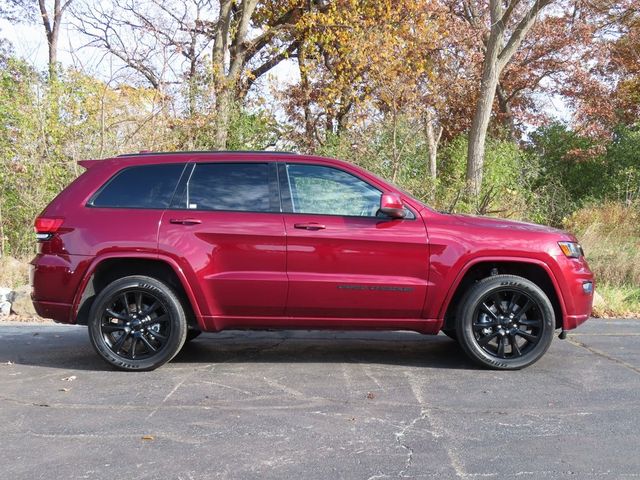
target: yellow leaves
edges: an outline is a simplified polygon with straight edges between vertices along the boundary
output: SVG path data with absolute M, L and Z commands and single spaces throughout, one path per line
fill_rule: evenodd
M 291 91 L 291 108 L 308 108 L 311 103 L 330 118 L 347 106 L 356 110 L 377 109 L 383 111 L 397 111 L 420 102 L 419 98 L 427 88 L 423 85 L 434 77 L 433 68 L 436 63 L 429 56 L 438 48 L 445 29 L 441 7 L 436 0 L 376 0 L 332 0 L 326 9 L 313 9 L 305 13 L 296 26 L 295 33 L 302 46 L 299 52 L 305 92 Z

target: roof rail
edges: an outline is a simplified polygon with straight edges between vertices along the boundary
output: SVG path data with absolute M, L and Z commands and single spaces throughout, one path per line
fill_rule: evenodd
M 227 154 L 231 153 L 246 154 L 276 154 L 297 155 L 297 152 L 277 151 L 253 150 L 207 150 L 185 151 L 171 151 L 156 152 L 145 150 L 135 153 L 118 154 L 118 157 L 140 156 L 151 155 L 161 155 L 184 154 Z

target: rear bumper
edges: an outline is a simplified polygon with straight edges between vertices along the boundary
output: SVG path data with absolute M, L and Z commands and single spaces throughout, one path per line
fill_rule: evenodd
M 71 313 L 72 311 L 72 305 L 63 303 L 47 302 L 33 300 L 34 307 L 38 315 L 44 318 L 51 319 L 59 323 L 72 323 Z
M 35 310 L 40 316 L 62 323 L 75 323 L 73 312 L 73 305 L 77 290 L 90 261 L 90 257 L 73 255 L 38 254 L 31 262 L 30 280 L 32 288 L 31 295 Z

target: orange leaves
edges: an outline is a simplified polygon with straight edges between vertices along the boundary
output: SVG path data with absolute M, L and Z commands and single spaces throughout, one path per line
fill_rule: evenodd
M 437 6 L 435 1 L 391 0 L 335 0 L 327 4 L 326 8 L 312 10 L 303 16 L 297 26 L 298 38 L 303 45 L 304 55 L 299 61 L 301 70 L 309 81 L 305 88 L 314 91 L 303 95 L 291 96 L 287 99 L 307 111 L 313 110 L 326 117 L 328 125 L 337 117 L 344 123 L 346 113 L 366 109 L 373 105 L 384 110 L 400 108 L 404 105 L 417 102 L 418 84 L 428 77 L 433 63 L 429 59 L 429 52 L 435 49 L 443 28 L 434 12 Z M 314 98 L 314 107 L 301 105 L 297 102 L 308 102 Z

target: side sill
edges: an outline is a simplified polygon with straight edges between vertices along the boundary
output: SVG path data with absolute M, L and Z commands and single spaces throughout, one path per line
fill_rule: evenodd
M 302 329 L 309 330 L 382 330 L 395 331 L 399 330 L 412 331 L 424 334 L 438 334 L 442 321 L 438 319 L 373 319 L 351 318 L 315 317 L 256 317 L 234 316 L 204 316 L 205 331 L 216 332 L 232 329 L 242 329 L 263 330 L 267 329 L 286 330 Z

